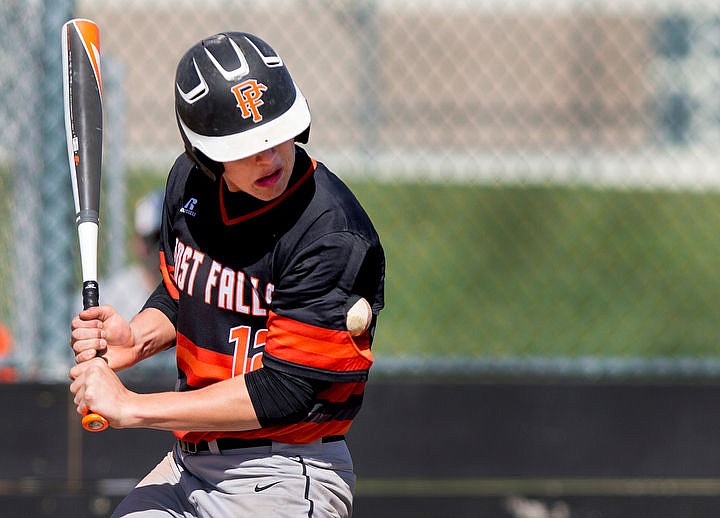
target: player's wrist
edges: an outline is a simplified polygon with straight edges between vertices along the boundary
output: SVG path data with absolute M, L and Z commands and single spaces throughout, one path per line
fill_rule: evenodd
M 120 405 L 118 415 L 117 421 L 113 423 L 113 427 L 118 428 L 137 428 L 145 426 L 142 417 L 142 395 L 128 390 L 124 402 Z
M 128 345 L 136 354 L 136 362 L 143 360 L 165 350 L 173 344 L 176 336 L 175 329 L 172 324 L 162 312 L 153 308 L 146 308 L 133 318 L 129 323 L 131 339 L 129 340 Z

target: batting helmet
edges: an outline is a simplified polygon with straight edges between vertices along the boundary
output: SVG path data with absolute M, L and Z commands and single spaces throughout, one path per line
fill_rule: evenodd
M 214 177 L 223 170 L 221 162 L 242 159 L 291 139 L 307 143 L 311 119 L 308 104 L 297 85 L 293 81 L 281 57 L 265 42 L 252 34 L 240 32 L 227 32 L 210 36 L 190 48 L 180 60 L 176 72 L 175 105 L 178 125 L 188 154 Z

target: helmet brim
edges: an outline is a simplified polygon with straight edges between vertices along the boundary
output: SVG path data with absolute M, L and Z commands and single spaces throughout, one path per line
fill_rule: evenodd
M 209 136 L 198 134 L 186 126 L 181 117 L 178 117 L 178 123 L 191 145 L 212 160 L 219 162 L 230 162 L 248 157 L 292 139 L 303 132 L 310 126 L 311 117 L 307 101 L 295 84 L 296 95 L 294 103 L 287 111 L 280 116 L 268 122 L 254 128 L 236 134 L 225 136 Z

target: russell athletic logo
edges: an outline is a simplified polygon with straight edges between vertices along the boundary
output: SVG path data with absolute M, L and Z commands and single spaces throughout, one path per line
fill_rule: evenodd
M 188 215 L 193 217 L 197 215 L 195 208 L 198 201 L 197 199 L 193 197 L 188 200 L 180 210 L 180 212 Z
M 257 109 L 265 103 L 261 100 L 263 93 L 267 90 L 267 86 L 259 82 L 255 79 L 249 79 L 231 88 L 231 89 L 237 100 L 237 104 L 241 111 L 241 116 L 245 119 L 252 118 L 253 122 L 257 123 L 263 120 L 263 117 Z

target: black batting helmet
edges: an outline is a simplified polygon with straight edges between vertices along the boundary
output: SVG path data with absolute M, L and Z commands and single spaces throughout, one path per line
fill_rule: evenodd
M 209 168 L 213 176 L 223 169 L 220 163 L 244 158 L 291 139 L 307 143 L 311 117 L 306 99 L 292 79 L 281 57 L 263 40 L 249 33 L 227 32 L 210 36 L 190 48 L 180 60 L 176 72 L 175 105 L 178 125 L 188 154 L 202 166 Z

